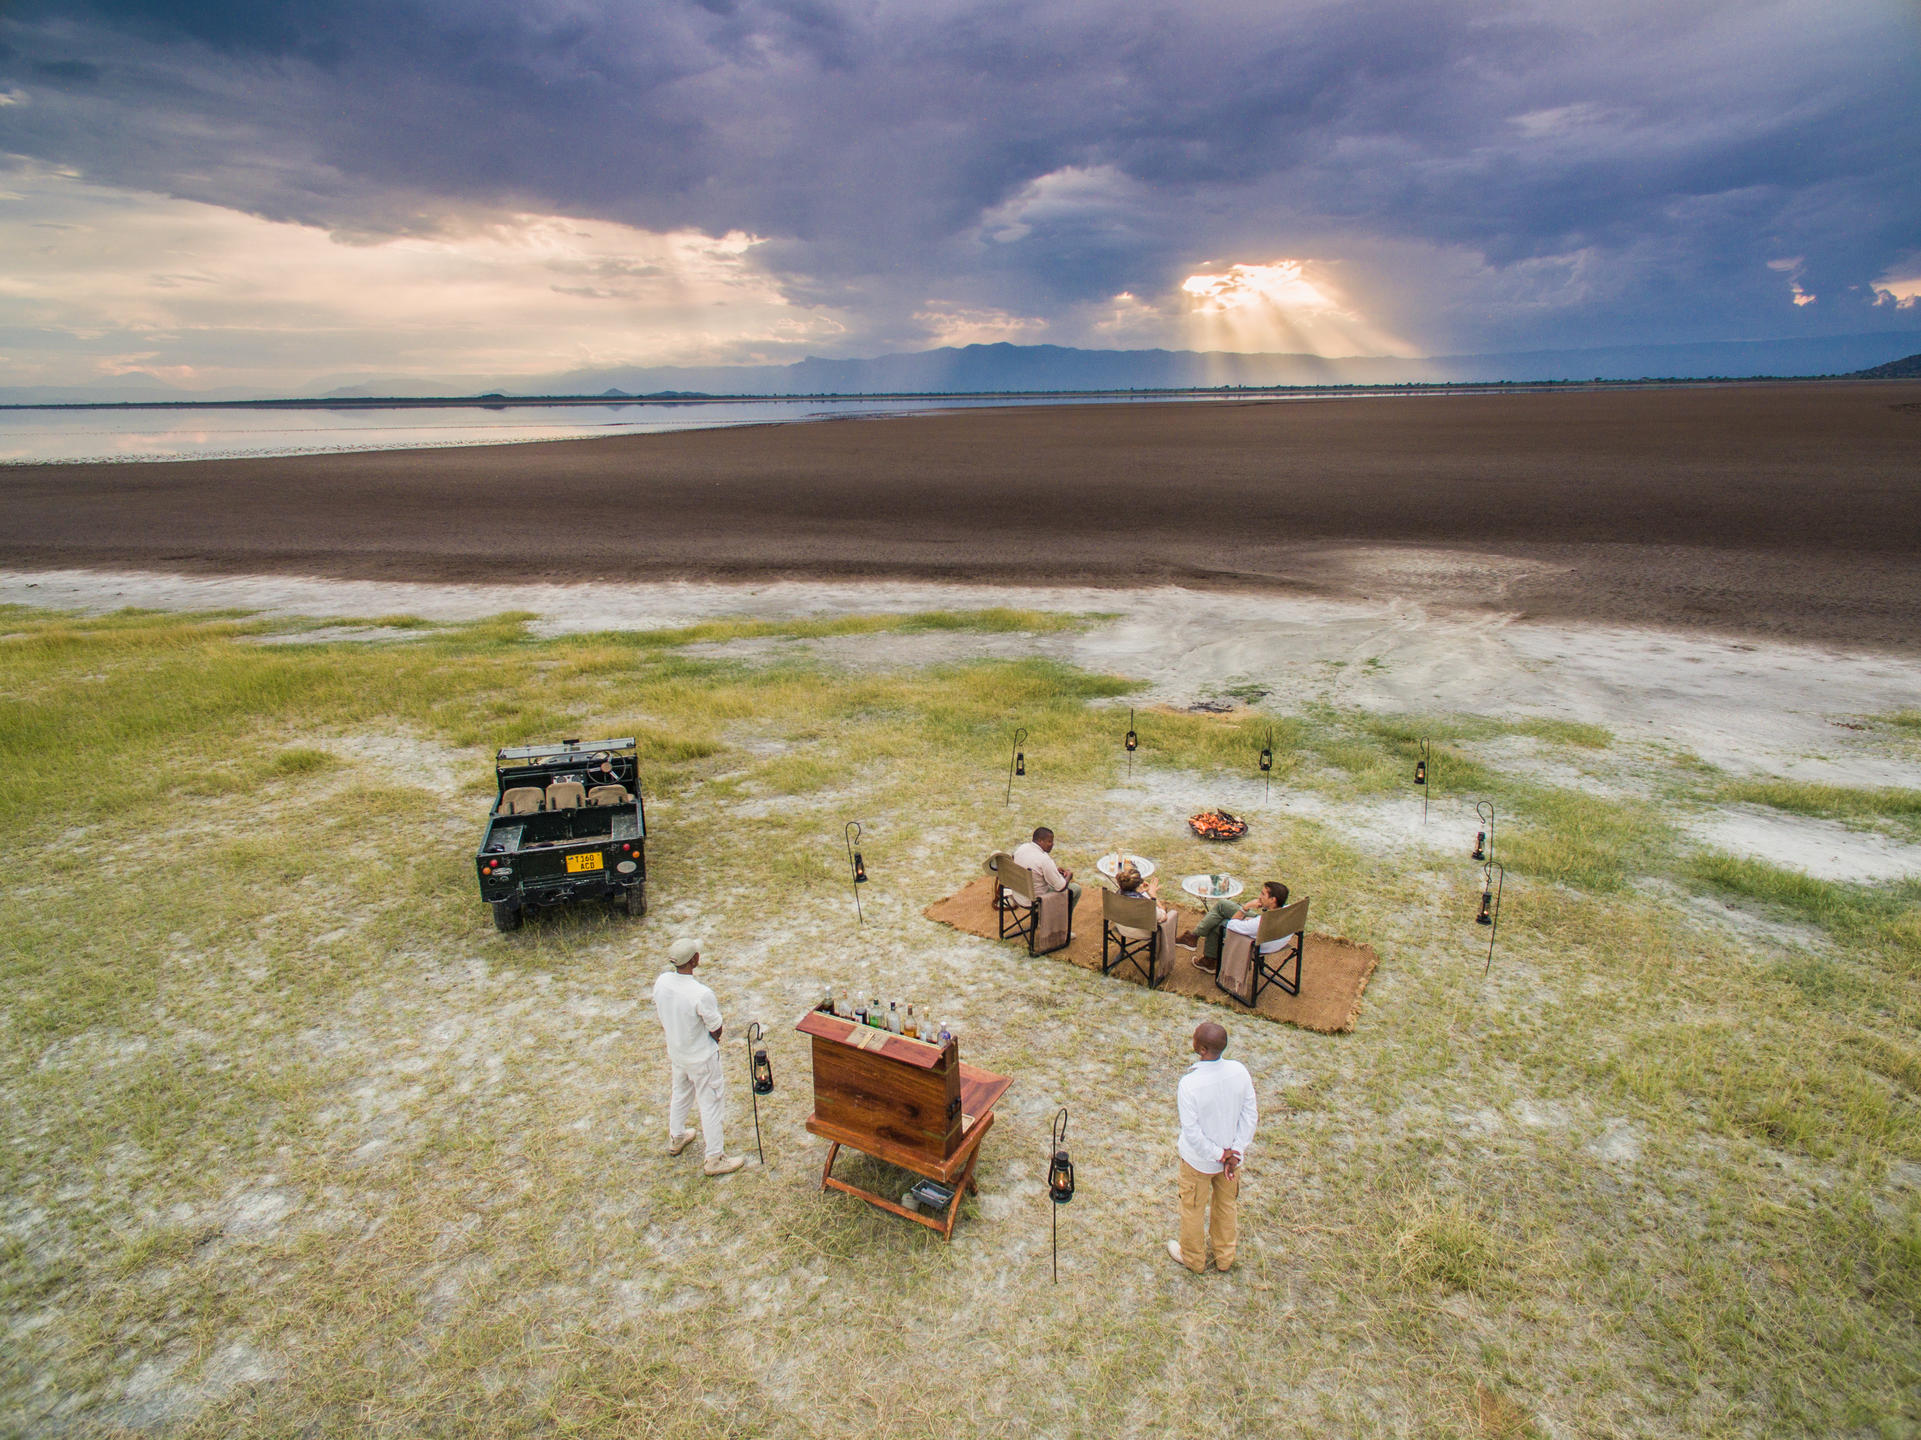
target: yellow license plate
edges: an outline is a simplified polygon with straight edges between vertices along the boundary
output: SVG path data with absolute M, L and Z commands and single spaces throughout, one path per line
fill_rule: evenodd
M 597 852 L 567 856 L 567 872 L 572 873 L 603 870 L 603 856 Z

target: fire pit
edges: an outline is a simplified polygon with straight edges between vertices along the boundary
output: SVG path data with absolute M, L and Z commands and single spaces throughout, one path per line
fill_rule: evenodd
M 1248 833 L 1249 826 L 1246 822 L 1223 810 L 1215 809 L 1202 812 L 1191 817 L 1188 822 L 1194 833 L 1205 841 L 1227 842 L 1238 840 Z

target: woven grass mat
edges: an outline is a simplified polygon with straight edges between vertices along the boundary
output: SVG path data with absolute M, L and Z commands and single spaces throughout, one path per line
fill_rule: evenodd
M 1173 973 L 1162 981 L 1161 989 L 1269 1020 L 1293 1024 L 1325 1034 L 1351 1030 L 1361 1007 L 1363 993 L 1380 957 L 1372 949 L 1341 938 L 1310 932 L 1306 937 L 1302 992 L 1297 998 L 1272 985 L 1263 991 L 1256 1010 L 1241 1004 L 1216 987 L 1213 974 L 1192 964 L 1193 951 L 1177 947 Z M 993 878 L 985 875 L 922 912 L 930 919 L 987 939 L 998 939 L 998 924 L 992 901 Z M 1044 958 L 1062 960 L 1098 973 L 1102 957 L 1100 888 L 1090 885 L 1075 910 L 1073 938 L 1068 946 Z M 1109 977 L 1143 985 L 1138 971 L 1130 967 Z M 1188 930 L 1201 912 L 1180 906 L 1183 912 L 1179 930 Z M 1022 942 L 1011 940 L 1004 943 L 1025 949 Z

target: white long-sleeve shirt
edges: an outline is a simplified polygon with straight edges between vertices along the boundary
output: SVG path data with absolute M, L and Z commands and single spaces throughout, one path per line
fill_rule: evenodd
M 1197 1061 L 1178 1083 L 1177 1095 L 1180 1126 L 1178 1148 L 1181 1158 L 1195 1170 L 1211 1175 L 1224 1170 L 1220 1155 L 1231 1148 L 1244 1156 L 1255 1134 L 1258 1118 L 1255 1091 L 1247 1067 L 1234 1060 Z
M 1262 913 L 1257 911 L 1245 917 L 1239 917 L 1226 921 L 1226 930 L 1253 938 L 1257 937 Z M 1270 955 L 1289 943 L 1289 936 L 1264 943 L 1258 947 L 1261 955 Z
M 714 992 L 697 979 L 670 969 L 661 974 L 654 988 L 654 999 L 665 1036 L 669 1059 L 677 1068 L 702 1063 L 719 1053 L 711 1032 L 722 1028 L 722 1017 Z

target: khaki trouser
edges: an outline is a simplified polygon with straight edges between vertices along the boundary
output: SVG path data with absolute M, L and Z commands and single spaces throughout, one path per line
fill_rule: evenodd
M 1238 1179 L 1224 1173 L 1209 1174 L 1196 1170 L 1184 1160 L 1179 1161 L 1180 1241 L 1183 1263 L 1198 1274 L 1205 1269 L 1210 1247 L 1217 1270 L 1228 1271 L 1235 1255 L 1237 1233 Z
M 685 1067 L 670 1062 L 672 1074 L 669 1111 L 669 1135 L 672 1140 L 683 1134 L 690 1110 L 698 1109 L 707 1160 L 717 1160 L 725 1154 L 723 1134 L 725 1095 L 722 1055 L 716 1053 L 705 1060 Z

